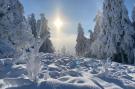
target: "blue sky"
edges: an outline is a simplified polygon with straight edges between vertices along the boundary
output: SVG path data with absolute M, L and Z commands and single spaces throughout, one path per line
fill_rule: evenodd
M 69 24 L 66 24 L 62 30 L 64 34 L 65 38 L 68 38 L 68 36 L 73 37 L 71 36 L 76 35 L 77 27 L 77 25 L 80 21 L 85 31 L 86 35 L 88 35 L 88 30 L 91 29 L 93 30 L 94 26 L 94 24 L 93 20 L 95 16 L 97 11 L 102 8 L 102 1 L 104 0 L 20 0 L 22 3 L 24 7 L 25 15 L 28 16 L 29 14 L 34 13 L 36 14 L 36 18 L 39 18 L 39 14 L 42 13 L 44 13 L 49 22 L 49 25 L 52 30 L 52 31 L 56 29 L 54 27 L 53 29 L 52 23 L 53 23 L 55 18 L 58 12 L 60 14 L 63 21 Z M 125 0 L 125 4 L 129 12 L 129 15 L 131 19 L 131 12 L 133 8 L 135 1 L 135 0 Z M 75 41 L 75 38 L 74 39 Z
M 26 16 L 32 13 L 35 13 L 37 15 L 37 19 L 40 13 L 45 13 L 45 15 L 49 21 L 49 23 L 52 23 L 51 18 L 53 18 L 57 12 L 57 9 L 59 9 L 59 13 L 61 13 L 65 18 L 69 20 L 71 26 L 69 26 L 67 27 L 69 28 L 63 29 L 68 33 L 72 33 L 71 34 L 76 32 L 77 26 L 78 23 L 81 22 L 85 30 L 86 31 L 93 28 L 94 27 L 93 20 L 98 9 L 99 7 L 100 9 L 101 5 L 102 0 L 20 0 L 23 4 L 24 5 L 25 13 Z M 70 29 L 72 30 L 70 30 L 68 29 Z M 69 30 L 67 30 L 66 29 L 67 29 Z

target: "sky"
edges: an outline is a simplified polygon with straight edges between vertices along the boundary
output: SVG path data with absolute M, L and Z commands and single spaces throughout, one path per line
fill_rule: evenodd
M 92 20 L 94 19 L 96 14 L 99 9 L 102 9 L 103 0 L 20 0 L 22 3 L 24 7 L 25 16 L 27 16 L 31 14 L 31 13 L 35 13 L 37 20 L 39 17 L 40 13 L 44 13 L 46 17 L 48 20 L 49 26 L 51 30 L 50 30 L 52 34 L 50 35 L 52 36 L 51 39 L 56 50 L 61 49 L 64 45 L 68 51 L 73 51 L 74 53 L 74 47 L 75 49 L 77 31 L 77 26 L 79 22 L 81 23 L 83 28 L 84 28 L 85 34 L 88 38 L 89 36 L 88 30 L 93 30 L 94 28 L 95 22 Z M 58 32 L 54 26 L 54 24 L 53 24 L 58 15 L 60 15 L 59 16 L 64 24 L 63 23 L 63 27 L 60 30 L 58 34 Z M 131 18 L 131 14 L 133 7 L 135 3 L 135 0 L 125 0 L 125 4 L 127 8 L 129 13 L 129 17 Z

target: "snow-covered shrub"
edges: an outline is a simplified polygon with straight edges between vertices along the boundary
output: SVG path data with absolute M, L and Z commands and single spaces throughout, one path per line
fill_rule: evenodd
M 35 53 L 34 49 L 29 50 L 32 51 L 27 53 L 26 66 L 28 74 L 29 79 L 35 82 L 38 82 L 38 75 L 40 72 L 42 67 L 39 56 L 38 57 L 38 53 Z
M 112 61 L 112 60 L 109 56 L 109 58 L 101 60 L 100 62 L 101 66 L 100 73 L 106 74 L 106 76 L 108 72 L 109 74 L 109 70 L 107 70 L 111 67 Z
M 39 59 L 41 59 L 39 55 L 39 50 L 44 41 L 44 40 L 48 38 L 49 34 L 44 35 L 43 39 L 41 36 L 41 28 L 37 33 L 37 37 L 35 38 L 35 42 L 33 46 L 33 47 L 30 48 L 26 50 L 26 56 L 27 54 L 26 58 L 27 56 L 26 61 L 26 63 L 28 75 L 29 79 L 33 81 L 38 83 L 39 81 L 39 74 L 41 73 L 42 65 L 41 60 Z M 47 77 L 47 75 L 44 76 Z

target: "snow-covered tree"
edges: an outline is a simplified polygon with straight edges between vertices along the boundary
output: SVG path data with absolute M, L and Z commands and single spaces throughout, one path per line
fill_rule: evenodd
M 135 30 L 135 5 L 132 12 L 132 20 L 134 28 Z
M 23 7 L 21 3 L 17 0 L 0 0 L 0 39 L 4 41 L 4 43 L 5 43 L 12 49 L 14 49 L 13 54 L 19 54 L 21 53 L 23 49 L 30 47 L 33 42 L 33 35 L 31 34 L 31 30 L 24 16 L 23 15 Z M 3 50 L 0 49 L 2 52 Z M 8 53 L 7 51 L 6 53 Z
M 98 11 L 95 18 L 94 19 L 94 20 L 96 24 L 94 28 L 94 32 L 91 31 L 93 30 L 89 30 L 90 36 L 90 40 L 88 48 L 89 49 L 86 55 L 84 56 L 91 57 L 99 57 L 100 55 L 101 54 L 97 55 L 99 56 L 93 55 L 98 52 L 99 53 L 100 53 L 99 48 L 100 50 L 100 43 L 97 43 L 101 41 L 98 41 L 98 38 L 100 34 L 102 27 L 102 22 L 103 16 L 102 18 L 103 15 L 101 11 L 99 9 Z M 92 48 L 94 45 L 94 49 Z
M 96 24 L 94 29 L 94 33 L 92 30 L 87 31 L 90 33 L 90 37 L 89 35 L 90 39 L 88 39 L 87 44 L 88 44 L 86 54 L 83 56 L 90 57 L 94 57 L 96 56 L 92 54 L 92 52 L 93 50 L 96 54 L 96 50 L 98 53 L 98 50 L 93 49 L 95 50 L 91 49 L 92 44 L 93 45 L 97 47 L 95 48 L 98 48 L 98 44 L 94 44 L 94 42 L 98 37 L 99 34 L 102 27 L 102 23 L 101 25 L 102 21 L 102 12 L 100 11 L 98 11 L 96 17 L 95 16 L 94 20 Z
M 99 30 L 100 32 L 96 35 L 96 39 L 92 44 L 90 48 L 90 53 L 96 57 L 101 58 L 105 58 L 112 57 L 114 61 L 125 63 L 133 63 L 134 55 L 134 48 L 135 40 L 134 38 L 135 32 L 133 28 L 130 19 L 129 21 L 128 13 L 123 0 L 104 0 L 103 7 L 103 15 L 100 24 L 101 24 L 101 28 Z M 97 24 L 96 24 L 97 26 L 99 25 Z
M 43 43 L 39 50 L 40 52 L 49 53 L 53 53 L 54 51 L 54 49 L 50 39 L 47 38 Z
M 36 39 L 37 35 L 37 25 L 34 13 L 33 13 L 28 17 L 28 21 L 31 27 L 32 33 Z
M 99 9 L 97 13 L 97 14 L 94 20 L 96 23 L 93 34 L 91 31 L 91 35 L 90 39 L 91 41 L 95 41 L 97 38 L 99 34 L 101 29 L 102 29 L 102 13 Z
M 132 24 L 134 28 L 135 31 L 135 6 L 133 7 L 132 16 Z M 134 65 L 135 63 L 135 49 L 134 51 Z M 134 38 L 135 40 L 135 37 Z
M 38 30 L 40 34 L 41 39 L 44 39 L 44 41 L 42 45 L 39 50 L 40 52 L 49 53 L 53 53 L 54 51 L 53 45 L 52 44 L 50 40 L 50 34 L 48 24 L 48 22 L 44 15 L 45 14 L 41 14 L 41 19 L 39 20 L 38 21 L 37 25 L 38 29 L 41 29 L 39 30 Z
M 78 34 L 76 42 L 77 40 L 76 48 L 75 46 L 76 50 L 76 55 L 79 56 L 84 56 L 87 51 L 87 41 L 88 39 L 84 36 L 84 32 L 82 27 L 80 23 L 78 25 Z

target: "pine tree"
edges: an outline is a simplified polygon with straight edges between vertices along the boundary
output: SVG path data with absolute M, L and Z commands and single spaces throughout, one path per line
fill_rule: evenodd
M 130 20 L 129 19 L 127 10 L 124 4 L 123 0 L 104 0 L 103 7 L 103 14 L 102 18 L 101 23 L 100 22 L 102 28 L 100 28 L 100 32 L 97 35 L 97 36 L 96 40 L 92 43 L 91 48 L 91 54 L 94 55 L 99 58 L 105 58 L 112 57 L 114 61 L 125 63 L 129 63 L 129 64 L 133 63 L 134 55 L 134 40 L 135 42 L 134 38 L 135 32 L 133 28 Z M 97 24 L 96 24 L 97 26 L 99 25 Z
M 94 20 L 96 23 L 93 34 L 91 31 L 91 35 L 93 36 L 90 37 L 91 41 L 95 41 L 96 40 L 98 35 L 99 35 L 100 31 L 102 28 L 102 13 L 99 9 L 97 13 L 97 14 Z
M 41 14 L 41 18 L 42 19 L 38 20 L 37 26 L 39 30 L 40 29 L 39 31 L 42 31 L 38 33 L 40 33 L 41 40 L 42 38 L 44 41 L 42 45 L 39 50 L 39 52 L 49 53 L 53 53 L 54 51 L 53 45 L 52 44 L 50 40 L 50 34 L 48 24 L 48 22 L 44 15 L 45 14 Z
M 49 28 L 48 25 L 48 21 L 45 17 L 43 13 L 41 13 L 40 16 L 41 17 L 39 21 L 39 28 L 37 29 L 41 29 L 40 30 L 39 34 L 40 32 L 40 37 L 44 39 L 46 39 L 46 35 L 48 39 L 50 36 Z
M 135 31 L 135 5 L 132 12 L 132 24 L 134 28 Z M 134 65 L 135 63 L 135 49 L 134 51 Z M 133 36 L 134 38 L 135 40 L 135 36 Z
M 13 53 L 14 54 L 19 54 L 26 48 L 30 47 L 33 42 L 33 35 L 31 34 L 31 30 L 24 16 L 23 15 L 24 12 L 22 4 L 17 0 L 0 0 L 0 28 L 1 29 L 0 32 L 0 39 L 4 41 L 4 43 L 6 43 L 10 47 L 15 50 Z
M 39 50 L 40 52 L 49 53 L 53 53 L 54 51 L 53 45 L 52 44 L 50 40 L 48 39 L 46 39 L 42 45 Z
M 94 20 L 96 24 L 94 30 L 94 32 L 91 31 L 93 30 L 89 30 L 90 34 L 90 40 L 87 54 L 85 55 L 88 57 L 99 57 L 100 54 L 99 55 L 95 55 L 96 53 L 100 53 L 99 49 L 100 49 L 100 43 L 99 42 L 101 41 L 98 41 L 98 38 L 100 34 L 102 27 L 102 15 L 103 15 L 101 11 L 99 9 L 97 13 L 97 14 Z
M 135 28 L 135 5 L 132 11 L 132 20 L 134 28 Z
M 84 56 L 86 52 L 87 48 L 87 39 L 84 35 L 84 32 L 82 27 L 80 23 L 78 25 L 78 34 L 76 42 L 77 40 L 76 48 L 75 46 L 76 50 L 76 55 L 79 56 Z
M 28 17 L 28 21 L 31 27 L 32 33 L 36 39 L 37 35 L 37 25 L 34 13 L 33 13 Z

